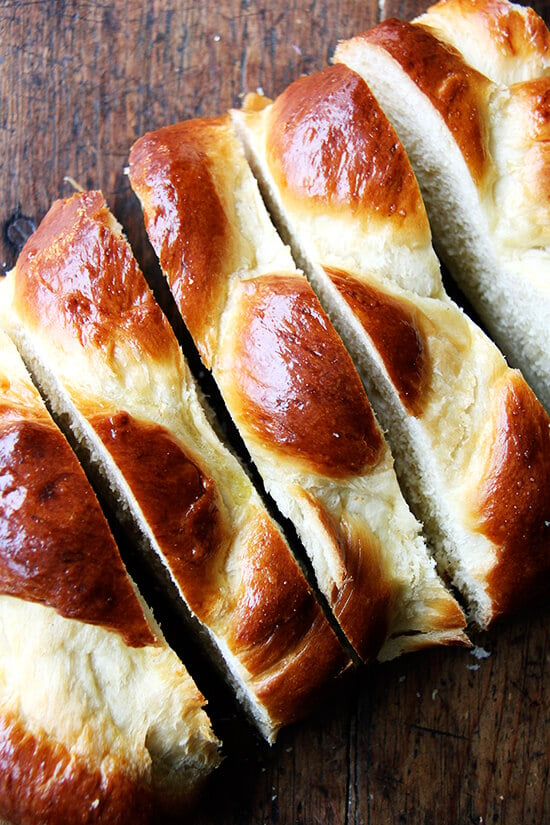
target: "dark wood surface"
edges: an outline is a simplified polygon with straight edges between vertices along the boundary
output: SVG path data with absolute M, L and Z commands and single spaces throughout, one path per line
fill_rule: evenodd
M 314 71 L 327 63 L 337 40 L 373 25 L 381 16 L 397 15 L 409 19 L 426 7 L 422 2 L 327 0 L 219 0 L 154 0 L 150 3 L 53 0 L 49 2 L 0 2 L 0 155 L 2 194 L 0 201 L 0 269 L 10 269 L 29 226 L 38 223 L 53 200 L 72 191 L 67 175 L 86 188 L 102 188 L 113 210 L 125 226 L 136 253 L 148 274 L 156 267 L 144 238 L 140 215 L 124 174 L 130 145 L 145 131 L 187 117 L 216 115 L 239 102 L 243 93 L 259 88 L 274 96 L 300 74 Z M 196 817 L 200 825 L 298 824 L 487 823 L 502 825 L 550 824 L 549 749 L 549 610 L 510 621 L 475 638 L 475 651 L 447 649 L 430 651 L 357 672 L 329 705 L 304 722 L 284 731 L 273 749 L 263 745 L 235 713 L 223 690 L 197 665 L 202 688 L 208 691 L 213 718 L 225 742 L 225 762 L 212 780 Z M 549 21 L 550 2 L 538 2 L 534 7 Z

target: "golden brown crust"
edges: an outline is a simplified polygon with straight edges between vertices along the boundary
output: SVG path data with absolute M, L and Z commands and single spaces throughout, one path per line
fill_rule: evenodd
M 525 155 L 521 158 L 523 179 L 527 184 L 533 203 L 537 204 L 540 211 L 540 223 L 547 227 L 550 216 L 550 77 L 545 77 L 515 84 L 510 88 L 516 113 L 517 127 L 526 146 Z
M 248 539 L 246 553 L 243 557 L 239 591 L 237 595 L 234 634 L 235 643 L 243 653 L 243 661 L 251 673 L 266 674 L 272 669 L 280 671 L 280 660 L 289 649 L 293 651 L 292 661 L 303 660 L 305 647 L 309 644 L 312 628 L 315 627 L 315 639 L 319 646 L 319 656 L 326 656 L 314 673 L 303 670 L 300 690 L 304 692 L 307 685 L 314 687 L 340 671 L 348 661 L 334 635 L 326 632 L 320 619 L 322 613 L 313 593 L 302 576 L 296 576 L 296 566 L 279 533 L 265 516 L 260 514 Z M 285 689 L 283 682 L 278 689 L 281 700 Z M 284 718 L 282 705 L 277 712 L 280 719 Z M 265 696 L 271 711 L 272 697 Z M 288 662 L 283 674 L 288 673 Z M 292 694 L 288 691 L 287 700 Z M 321 672 L 328 667 L 327 673 Z
M 550 34 L 542 18 L 531 8 L 524 6 L 521 11 L 506 0 L 443 0 L 427 10 L 428 15 L 436 14 L 435 21 L 440 17 L 449 20 L 451 24 L 458 18 L 467 20 L 471 30 L 476 32 L 476 38 L 480 43 L 481 49 L 487 40 L 479 36 L 483 32 L 501 55 L 507 55 L 520 59 L 534 53 L 545 55 L 550 54 Z
M 212 175 L 208 154 L 210 129 L 201 121 L 187 121 L 146 134 L 135 143 L 130 154 L 130 172 L 133 185 L 147 207 L 144 212 L 147 231 L 171 286 L 177 304 L 206 364 L 210 365 L 212 353 L 215 349 L 216 337 L 211 327 L 211 319 L 218 316 L 227 292 L 226 273 L 233 257 L 230 225 Z M 220 127 L 224 120 L 212 120 L 213 135 Z M 184 225 L 186 232 L 178 231 Z
M 125 412 L 120 411 L 111 415 L 92 415 L 89 420 L 128 482 L 143 514 L 153 533 L 192 611 L 205 619 L 205 607 L 212 595 L 212 567 L 221 563 L 228 544 L 224 540 L 224 526 L 219 507 L 218 495 L 213 480 L 205 475 L 168 430 L 152 422 L 140 421 Z
M 238 412 L 239 423 L 257 442 L 269 445 L 274 453 L 292 460 L 293 464 L 333 478 L 342 478 L 360 473 L 376 463 L 383 448 L 383 441 L 358 375 L 347 353 L 307 281 L 297 274 L 273 274 L 241 282 L 236 288 L 239 328 L 232 331 L 230 349 L 225 350 L 216 366 L 216 377 L 232 400 L 232 409 Z
M 529 137 L 533 140 L 544 142 L 550 141 L 550 78 L 545 77 L 523 82 L 512 87 L 517 99 L 524 101 L 529 117 L 526 125 Z
M 352 520 L 337 521 L 318 500 L 303 490 L 300 495 L 306 498 L 322 524 L 337 555 L 342 561 L 345 577 L 339 586 L 334 583 L 329 599 L 329 603 L 344 632 L 363 661 L 368 662 L 375 659 L 388 635 L 396 591 L 384 569 L 382 552 L 377 538 L 359 523 L 354 524 Z
M 495 405 L 492 450 L 479 489 L 477 511 L 480 527 L 497 549 L 496 563 L 488 577 L 488 591 L 493 601 L 495 617 L 527 605 L 547 592 L 550 584 L 550 419 L 518 372 L 506 373 L 506 378 L 499 390 Z
M 129 822 L 144 825 L 150 821 L 152 813 L 151 788 L 132 773 L 127 766 L 115 766 L 111 760 L 106 760 L 102 769 L 90 766 L 60 743 L 48 739 L 45 734 L 31 734 L 13 715 L 3 713 L 0 717 L 0 816 L 19 825 L 64 825 L 74 822 L 90 825 L 94 823 L 108 823 L 112 825 L 124 825 Z
M 420 312 L 412 303 L 388 294 L 346 272 L 325 267 L 325 271 L 355 314 L 372 341 L 404 406 L 411 415 L 420 416 L 424 410 L 425 396 L 431 377 L 431 360 L 420 320 Z
M 351 210 L 359 216 L 374 215 L 381 219 L 396 222 L 419 214 L 425 220 L 424 209 L 410 164 L 393 128 L 382 114 L 370 90 L 359 76 L 342 64 L 337 64 L 293 83 L 277 98 L 270 109 L 266 153 L 271 172 L 288 199 L 307 200 L 309 210 L 312 202 L 330 206 L 334 210 Z M 379 157 L 384 157 L 386 162 L 379 164 Z
M 437 596 L 428 603 L 429 613 L 429 630 L 433 631 L 442 630 L 454 627 L 461 628 L 465 627 L 464 614 L 454 598 L 445 598 Z M 468 647 L 472 644 L 465 635 L 460 636 L 457 632 L 456 638 L 450 638 L 438 643 L 449 644 L 459 644 Z M 422 640 L 419 635 L 419 650 L 422 646 Z
M 257 684 L 257 693 L 269 708 L 273 718 L 283 724 L 296 721 L 311 713 L 320 702 L 326 703 L 329 694 L 340 680 L 353 669 L 348 657 L 342 654 L 342 648 L 335 635 L 327 633 L 326 620 L 321 611 L 317 610 L 312 616 L 299 643 L 296 647 L 292 659 L 288 661 L 284 669 L 278 668 L 261 676 Z
M 261 685 L 266 677 L 270 685 L 260 697 L 275 724 L 288 724 L 306 710 L 288 688 L 287 673 L 294 673 L 293 682 L 303 703 L 323 696 L 327 682 L 336 678 L 349 666 L 349 658 L 322 616 L 322 611 L 305 579 L 301 574 L 280 533 L 261 510 L 254 521 L 250 516 L 250 527 L 240 553 L 239 585 L 236 591 L 220 593 L 219 570 L 223 569 L 231 533 L 223 522 L 213 483 L 184 452 L 176 440 L 163 427 L 131 418 L 127 413 L 120 412 L 109 416 L 93 416 L 91 422 L 130 483 L 134 494 L 165 555 L 180 589 L 193 612 L 206 623 L 224 614 L 228 643 L 241 662 Z M 304 669 L 298 679 L 296 660 L 304 661 L 312 626 L 319 655 L 324 657 L 314 669 Z
M 418 24 L 412 24 L 391 18 L 359 36 L 374 45 L 386 50 L 391 57 L 398 62 L 411 79 L 427 97 L 442 117 L 457 143 L 473 178 L 478 186 L 483 183 L 486 175 L 491 167 L 484 105 L 484 94 L 490 83 L 485 77 L 466 65 L 458 52 L 453 48 L 438 40 L 430 30 Z
M 57 338 L 77 339 L 83 347 L 91 346 L 100 350 L 110 350 L 113 328 L 119 336 L 133 340 L 137 328 L 140 332 L 140 348 L 151 358 L 165 358 L 166 349 L 172 344 L 169 325 L 138 272 L 138 267 L 125 242 L 112 231 L 110 215 L 101 192 L 86 192 L 54 203 L 38 228 L 26 243 L 18 259 L 14 303 L 29 324 L 50 332 Z
M 103 626 L 120 634 L 128 645 L 138 647 L 152 644 L 156 641 L 129 580 L 98 503 L 69 445 L 51 421 L 29 418 L 13 409 L 4 412 L 0 416 L 0 592 L 51 606 L 64 616 Z

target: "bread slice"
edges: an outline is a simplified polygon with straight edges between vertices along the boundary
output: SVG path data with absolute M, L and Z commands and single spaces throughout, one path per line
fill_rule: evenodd
M 421 195 L 403 147 L 364 81 L 346 66 L 338 64 L 291 84 L 273 103 L 255 96 L 245 100 L 245 109 L 232 113 L 253 167 L 275 215 L 354 358 L 392 448 L 400 481 L 434 548 L 442 572 L 466 598 L 471 619 L 481 626 L 548 591 L 550 571 L 550 420 L 519 373 L 509 368 L 497 348 L 445 294 Z
M 154 813 L 181 815 L 188 812 L 206 777 L 219 764 L 219 746 L 203 707 L 204 699 L 175 653 L 169 648 L 159 628 L 128 575 L 99 505 L 71 448 L 47 412 L 11 341 L 0 331 L 0 660 L 0 817 L 9 822 L 88 823 L 148 823 Z
M 65 416 L 79 443 L 84 445 L 108 495 L 121 513 L 137 524 L 150 563 L 177 604 L 193 618 L 193 625 L 229 680 L 241 702 L 268 741 L 274 740 L 280 727 L 302 716 L 351 665 L 349 659 L 281 534 L 239 463 L 222 445 L 205 415 L 197 390 L 172 329 L 156 303 L 121 231 L 99 192 L 87 192 L 55 203 L 22 251 L 3 288 L 3 310 L 13 334 L 57 415 Z
M 270 493 L 285 516 L 292 520 L 313 564 L 318 584 L 355 651 L 364 661 L 387 658 L 434 643 L 465 643 L 463 613 L 436 575 L 416 523 L 399 491 L 391 455 L 352 362 L 303 274 L 298 271 L 271 223 L 228 116 L 216 119 L 188 121 L 147 134 L 134 145 L 130 158 L 130 182 L 142 203 L 148 233 L 181 312 Z
M 548 194 L 550 100 L 550 79 L 546 66 L 549 37 L 541 20 L 535 14 L 503 2 L 469 4 L 456 2 L 437 6 L 412 24 L 393 19 L 339 45 L 334 56 L 364 77 L 400 136 L 411 161 L 423 193 L 438 252 L 484 324 L 512 365 L 519 367 L 545 407 L 550 412 L 550 201 Z M 470 65 L 454 47 L 438 37 L 444 27 L 448 39 L 454 30 L 457 47 L 470 42 L 467 53 L 484 72 L 494 63 L 493 80 Z M 545 75 L 532 76 L 541 69 Z M 527 76 L 519 82 L 506 83 Z

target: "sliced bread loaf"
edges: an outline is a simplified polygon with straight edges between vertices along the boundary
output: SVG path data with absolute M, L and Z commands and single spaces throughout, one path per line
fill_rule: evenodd
M 66 418 L 69 427 L 85 450 L 106 495 L 124 518 L 137 526 L 147 558 L 178 608 L 185 608 L 193 626 L 232 685 L 238 697 L 266 739 L 273 742 L 280 727 L 303 715 L 351 664 L 286 543 L 239 463 L 222 445 L 209 422 L 174 333 L 154 299 L 122 233 L 99 192 L 87 192 L 55 203 L 21 252 L 16 265 L 3 284 L 2 310 L 12 333 L 57 414 Z
M 445 294 L 420 192 L 402 144 L 362 78 L 341 63 L 293 83 L 273 103 L 254 95 L 233 116 L 272 210 L 354 358 L 391 445 L 400 481 L 414 510 L 423 523 L 442 571 L 467 600 L 470 618 L 484 628 L 498 615 L 512 611 L 548 591 L 550 580 L 550 420 L 519 372 L 510 369 L 497 348 Z
M 268 489 L 285 516 L 292 520 L 315 568 L 318 584 L 354 649 L 363 660 L 386 658 L 433 643 L 464 643 L 462 612 L 436 575 L 416 522 L 404 501 L 395 476 L 393 460 L 353 364 L 305 277 L 296 269 L 289 251 L 274 231 L 228 116 L 218 119 L 188 121 L 147 134 L 134 145 L 130 158 L 130 181 L 143 205 L 147 230 L 179 308 Z

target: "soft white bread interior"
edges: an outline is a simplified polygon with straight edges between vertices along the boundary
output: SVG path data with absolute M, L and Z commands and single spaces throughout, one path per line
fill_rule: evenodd
M 179 606 L 184 605 L 201 637 L 263 735 L 272 742 L 280 727 L 304 715 L 351 663 L 283 537 L 238 461 L 223 447 L 208 420 L 187 365 L 171 327 L 153 297 L 124 237 L 99 192 L 88 192 L 55 203 L 23 249 L 15 267 L 3 284 L 2 307 L 11 331 L 57 414 L 67 417 L 69 426 L 85 449 L 121 515 L 133 519 L 143 538 L 148 560 L 156 570 L 162 560 L 163 581 Z
M 438 252 L 474 307 L 484 325 L 513 366 L 519 367 L 543 404 L 550 411 L 550 201 L 548 194 L 550 99 L 550 78 L 546 69 L 548 36 L 543 23 L 531 12 L 522 13 L 508 3 L 476 3 L 474 12 L 467 3 L 452 2 L 437 6 L 412 24 L 388 19 L 371 30 L 339 44 L 334 58 L 358 72 L 367 82 L 403 141 L 422 190 Z M 474 67 L 490 72 L 480 55 L 491 53 L 485 42 L 490 41 L 505 63 L 492 71 L 494 81 Z M 444 22 L 447 40 L 455 30 L 457 47 L 469 40 L 473 66 L 450 44 L 437 36 Z M 525 72 L 519 69 L 524 53 L 528 56 Z M 528 79 L 506 85 L 509 81 L 525 75 Z
M 362 659 L 387 658 L 434 643 L 465 643 L 463 613 L 437 576 L 416 522 L 404 501 L 396 479 L 391 456 L 353 364 L 305 277 L 296 269 L 288 249 L 282 243 L 269 218 L 228 116 L 219 119 L 188 121 L 147 134 L 134 145 L 130 157 L 130 181 L 143 206 L 147 230 L 179 308 L 205 362 L 212 371 L 229 410 L 267 487 L 282 512 L 293 522 L 313 564 L 318 584 L 351 644 Z
M 290 243 L 354 358 L 395 456 L 397 473 L 414 511 L 423 523 L 442 571 L 467 600 L 470 618 L 484 628 L 496 617 L 519 608 L 548 590 L 550 574 L 550 420 L 519 373 L 509 368 L 497 348 L 445 294 L 420 192 L 402 144 L 361 77 L 341 63 L 292 83 L 273 103 L 254 94 L 232 115 L 277 224 Z
M 219 763 L 219 746 L 203 708 L 204 699 L 175 653 L 168 647 L 159 628 L 127 574 L 99 504 L 71 448 L 47 412 L 12 343 L 0 332 L 0 729 L 0 816 L 9 822 L 96 823 L 149 822 L 154 811 L 181 815 L 189 811 L 206 777 Z

